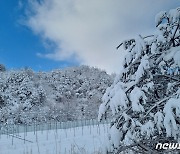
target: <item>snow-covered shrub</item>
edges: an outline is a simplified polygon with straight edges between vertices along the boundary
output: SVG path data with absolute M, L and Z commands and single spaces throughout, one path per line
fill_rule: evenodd
M 161 141 L 164 142 L 169 140 L 173 140 L 180 143 L 180 71 L 180 7 L 166 12 L 161 12 L 157 15 L 155 20 L 158 33 L 145 37 L 139 35 L 136 39 L 132 39 L 122 42 L 117 48 L 124 44 L 124 48 L 127 52 L 124 62 L 124 68 L 120 74 L 115 78 L 114 82 L 106 91 L 102 99 L 103 103 L 99 106 L 99 114 L 98 119 L 101 120 L 109 108 L 112 112 L 112 119 L 110 133 L 110 139 L 115 153 L 125 152 L 126 153 L 130 152 L 135 153 L 140 150 L 143 153 L 150 153 L 155 150 L 155 144 Z
M 30 69 L 14 70 L 10 70 L 3 72 L 0 71 L 0 110 L 0 115 L 2 114 L 0 120 L 5 123 L 11 119 L 11 123 L 26 123 L 26 124 L 34 122 L 44 122 L 51 119 L 61 121 L 73 120 L 84 119 L 91 119 L 97 117 L 98 107 L 101 103 L 101 98 L 104 93 L 106 88 L 112 84 L 113 80 L 112 76 L 108 75 L 107 73 L 96 68 L 91 68 L 88 66 L 80 66 L 76 67 L 58 70 L 54 70 L 50 72 L 34 72 Z M 5 110 L 6 114 L 2 111 Z

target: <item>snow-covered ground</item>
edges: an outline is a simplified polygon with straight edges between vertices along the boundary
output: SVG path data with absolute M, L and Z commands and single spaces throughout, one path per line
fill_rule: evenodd
M 99 125 L 94 125 L 64 129 L 45 130 L 32 132 L 22 133 L 11 135 L 13 134 L 7 135 L 0 135 L 0 154 L 103 154 L 103 148 L 107 139 L 107 133 L 109 128 L 109 124 L 101 124 Z

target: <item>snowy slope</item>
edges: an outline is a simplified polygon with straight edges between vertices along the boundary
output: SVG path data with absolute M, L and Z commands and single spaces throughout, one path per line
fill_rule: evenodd
M 107 139 L 107 134 L 109 126 L 109 125 L 105 124 L 101 124 L 101 125 L 88 126 L 80 127 L 65 129 L 52 130 L 32 132 L 16 134 L 14 134 L 17 138 L 11 136 L 5 135 L 0 135 L 0 153 L 3 154 L 101 154 L 105 153 L 105 146 Z M 19 138 L 23 138 L 21 139 L 17 139 Z
M 0 122 L 5 123 L 27 124 L 31 123 L 35 121 L 40 122 L 45 122 L 54 119 L 58 121 L 71 121 L 79 119 L 91 119 L 97 117 L 98 107 L 101 102 L 101 98 L 104 93 L 106 88 L 111 85 L 113 78 L 104 71 L 100 70 L 96 68 L 91 68 L 87 66 L 79 66 L 81 67 L 76 67 L 65 69 L 54 70 L 50 72 L 35 72 L 29 69 L 15 70 L 9 70 L 4 72 L 0 72 Z

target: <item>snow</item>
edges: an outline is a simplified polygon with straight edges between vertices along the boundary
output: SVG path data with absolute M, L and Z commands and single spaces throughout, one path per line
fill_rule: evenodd
M 143 85 L 142 90 L 146 92 L 148 92 L 148 91 L 153 89 L 154 87 L 154 83 L 152 82 L 148 82 L 147 84 Z
M 155 23 L 157 27 L 162 21 L 162 19 L 167 17 L 167 15 L 166 11 L 162 11 L 158 13 L 155 17 Z
M 112 86 L 107 88 L 105 93 L 102 98 L 102 100 L 106 105 L 109 100 L 110 98 L 110 93 L 112 89 Z
M 169 12 L 169 16 L 167 17 L 169 17 L 169 21 L 174 23 L 175 22 L 179 20 L 180 18 L 180 6 L 179 8 L 173 9 L 172 8 Z
M 127 54 L 125 55 L 123 66 L 124 68 L 121 72 L 115 79 L 113 84 L 107 90 L 103 97 L 103 101 L 106 105 L 108 111 L 109 105 L 112 112 L 112 118 L 110 134 L 110 140 L 114 146 L 113 152 L 117 152 L 117 147 L 123 150 L 120 145 L 124 146 L 132 144 L 134 141 L 143 140 L 147 141 L 151 139 L 162 137 L 173 137 L 178 140 L 180 139 L 180 126 L 179 122 L 180 116 L 180 88 L 178 91 L 179 85 L 180 63 L 180 49 L 179 30 L 180 8 L 177 8 L 169 12 L 163 11 L 156 15 L 155 22 L 157 31 L 151 35 L 142 37 L 140 34 L 135 40 L 134 38 L 124 41 L 123 44 Z M 153 146 L 146 145 L 151 149 Z M 126 151 L 122 152 L 126 154 Z
M 58 70 L 54 70 L 51 72 L 35 72 L 31 70 L 21 69 L 23 70 L 8 70 L 4 72 L 0 72 L 0 121 L 5 124 L 9 118 L 14 119 L 14 123 L 17 124 L 23 123 L 24 124 L 30 124 L 38 120 L 40 122 L 45 122 L 50 119 L 55 119 L 58 121 L 69 121 L 81 119 L 92 119 L 97 118 L 98 108 L 101 102 L 100 100 L 102 97 L 107 87 L 112 84 L 113 77 L 105 72 L 96 68 L 91 68 L 88 66 L 80 66 Z M 82 111 L 82 107 L 84 110 Z
M 164 126 L 166 130 L 167 137 L 171 137 L 172 136 L 176 138 L 176 136 L 178 132 L 177 133 L 178 129 L 178 124 L 176 122 L 175 118 L 176 118 L 174 114 L 174 110 L 175 110 L 176 116 L 180 118 L 180 98 L 172 98 L 170 99 L 169 99 L 167 103 L 166 103 L 163 111 L 165 115 L 164 120 Z
M 110 139 L 114 147 L 118 148 L 120 144 L 121 136 L 122 138 L 122 133 L 117 129 L 115 125 L 113 125 L 110 129 Z
M 119 109 L 125 109 L 127 108 L 128 100 L 126 95 L 124 91 L 120 88 L 117 90 L 115 90 L 116 92 L 113 98 L 111 99 L 110 104 L 110 105 L 113 115 L 116 113 L 118 113 Z
M 167 51 L 165 56 L 163 57 L 164 61 L 168 61 L 172 59 L 174 60 L 175 64 L 176 65 L 180 67 L 180 46 L 178 47 L 173 47 Z
M 14 136 L 22 138 L 22 140 L 11 136 L 5 135 L 0 134 L 0 153 L 3 154 L 88 154 L 101 153 L 105 153 L 106 147 L 103 145 L 109 145 L 106 143 L 107 139 L 107 134 L 109 126 L 110 125 L 104 124 L 99 124 L 101 125 L 88 126 L 72 128 L 68 129 L 48 130 L 44 131 L 30 132 L 24 133 L 14 134 Z M 25 138 L 26 141 L 23 140 Z
M 167 86 L 166 94 L 168 94 L 172 92 L 173 91 L 173 87 L 175 83 L 168 83 L 168 88 Z
M 136 76 L 136 82 L 138 82 L 143 75 L 144 75 L 146 70 L 150 68 L 148 58 L 148 56 L 146 55 L 142 57 L 141 62 L 138 68 L 138 69 L 135 74 Z
M 132 103 L 132 110 L 135 111 L 140 112 L 144 112 L 144 109 L 140 102 L 140 99 L 142 99 L 142 101 L 145 105 L 146 101 L 146 99 L 147 99 L 144 92 L 140 89 L 140 88 L 136 87 L 131 91 L 130 95 L 130 99 Z
M 163 61 L 162 60 L 159 64 L 160 69 L 162 74 L 164 75 L 166 71 L 164 67 L 165 65 L 166 67 L 166 63 Z
M 156 43 L 152 43 L 151 48 L 151 53 L 154 54 L 156 53 L 157 48 L 157 44 Z
M 130 145 L 134 143 L 133 140 L 133 135 L 130 130 L 128 130 L 125 137 L 124 142 L 125 145 Z
M 125 57 L 124 61 L 124 65 L 129 65 L 133 59 L 133 56 L 131 52 L 130 53 L 129 51 Z
M 178 51 L 177 50 L 173 57 L 175 64 L 180 67 L 180 47 Z
M 163 125 L 164 117 L 164 116 L 162 112 L 158 111 L 154 116 L 154 121 L 156 125 L 156 126 L 158 129 L 160 135 L 162 132 Z
M 145 123 L 145 124 L 141 126 L 141 134 L 144 135 L 145 135 L 149 138 L 152 134 L 153 136 L 154 130 L 154 124 L 151 120 Z
M 100 104 L 98 119 L 102 118 L 101 117 L 108 108 L 109 105 L 112 112 L 113 116 L 114 115 L 120 111 L 118 110 L 126 109 L 128 105 L 128 99 L 123 89 L 126 88 L 124 83 L 120 82 L 119 82 L 116 84 L 111 85 L 111 87 L 107 88 L 106 92 L 103 96 L 102 99 L 103 103 L 101 106 Z M 116 83 L 116 80 L 115 81 Z
M 100 121 L 102 117 L 105 113 L 107 109 L 106 110 L 106 106 L 105 103 L 102 103 L 99 108 L 99 110 L 98 114 L 99 112 L 98 117 L 98 121 Z

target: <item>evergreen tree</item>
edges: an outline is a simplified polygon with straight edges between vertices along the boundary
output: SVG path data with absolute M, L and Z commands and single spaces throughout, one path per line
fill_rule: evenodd
M 6 69 L 4 65 L 2 64 L 0 64 L 0 72 L 2 72 L 6 71 Z
M 125 152 L 126 153 L 150 153 L 154 152 L 156 143 L 171 142 L 180 142 L 180 7 L 166 12 L 160 12 L 155 19 L 157 29 L 157 33 L 143 38 L 141 35 L 134 39 L 127 40 L 120 44 L 117 48 L 124 46 L 124 50 L 126 50 L 126 55 L 123 62 L 124 68 L 120 74 L 115 78 L 114 82 L 106 91 L 106 92 L 102 98 L 103 102 L 99 108 L 99 112 L 98 119 L 101 120 L 109 108 L 112 110 L 112 119 L 109 137 L 111 146 L 108 150 L 117 153 Z
M 0 72 L 0 123 L 7 124 L 11 123 L 14 124 L 30 124 L 33 122 L 45 122 L 52 119 L 54 120 L 61 121 L 84 119 L 91 119 L 97 117 L 98 107 L 100 105 L 102 96 L 105 92 L 106 88 L 111 85 L 113 81 L 113 77 L 109 75 L 104 71 L 92 67 L 86 66 L 80 66 L 76 67 L 64 69 L 54 70 L 50 72 L 35 72 L 28 68 L 20 70 L 9 70 L 4 72 Z

